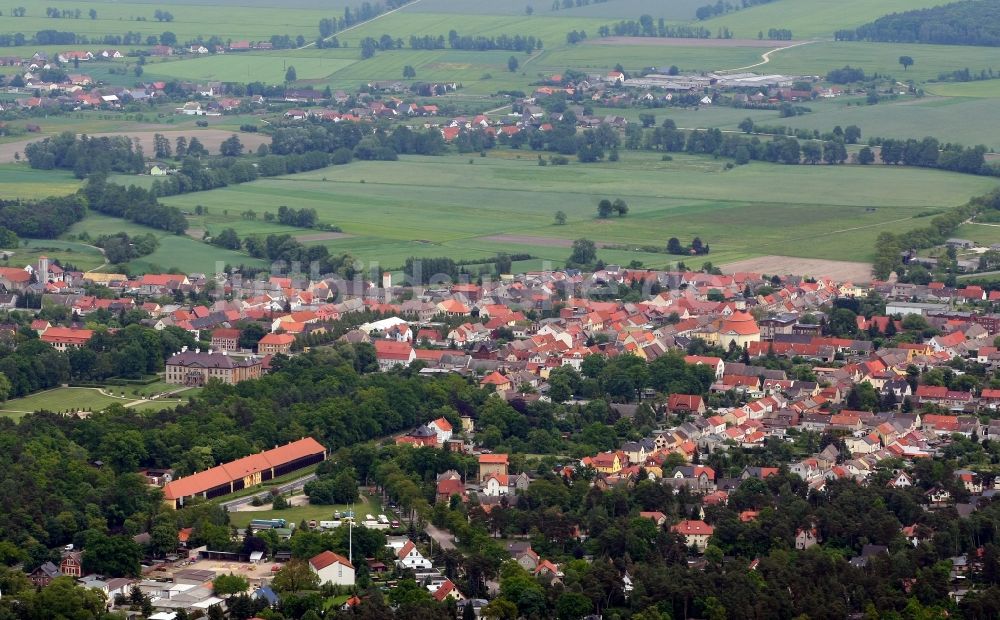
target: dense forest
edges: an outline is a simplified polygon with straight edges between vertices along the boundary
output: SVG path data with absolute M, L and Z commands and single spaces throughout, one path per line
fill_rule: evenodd
M 1000 46 L 1000 0 L 964 0 L 936 7 L 891 14 L 859 27 L 855 30 L 839 30 L 834 35 L 839 40 L 853 40 L 904 43 L 925 43 L 955 45 Z
M 26 145 L 24 151 L 31 168 L 43 170 L 60 169 L 72 170 L 77 178 L 82 179 L 93 172 L 108 173 L 137 174 L 144 171 L 143 149 L 126 136 L 98 137 L 91 137 L 84 135 L 79 138 L 71 132 L 64 132 L 58 135 Z
M 42 238 L 51 239 L 62 235 L 74 223 L 81 220 L 86 215 L 86 205 L 78 194 L 62 197 L 52 197 L 36 200 L 0 200 L 0 226 L 14 232 L 21 237 Z

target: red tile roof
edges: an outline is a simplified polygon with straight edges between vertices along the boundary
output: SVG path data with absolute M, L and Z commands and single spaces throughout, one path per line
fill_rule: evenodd
M 352 563 L 342 556 L 332 551 L 325 551 L 310 559 L 309 562 L 312 567 L 317 570 L 321 570 L 336 563 L 339 563 L 353 569 Z
M 199 494 L 242 478 L 247 475 L 289 463 L 305 457 L 325 453 L 325 448 L 311 436 L 297 441 L 227 463 L 172 481 L 164 486 L 164 499 L 173 500 Z
M 478 462 L 481 464 L 508 464 L 508 454 L 480 454 Z

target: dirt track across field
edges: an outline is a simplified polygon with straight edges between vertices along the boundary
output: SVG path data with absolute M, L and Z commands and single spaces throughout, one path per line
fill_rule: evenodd
M 778 47 L 785 47 L 789 46 L 789 41 L 751 39 L 673 38 L 613 36 L 595 39 L 588 39 L 585 44 L 608 45 L 633 45 L 669 47 L 703 47 L 707 48 L 756 47 L 772 49 Z
M 320 233 L 312 233 L 296 235 L 293 238 L 297 241 L 304 243 L 325 241 L 342 239 L 351 237 L 354 235 L 338 232 L 322 232 Z
M 172 148 L 175 144 L 176 138 L 182 136 L 189 140 L 195 136 L 208 149 L 211 154 L 218 154 L 220 144 L 236 133 L 244 146 L 245 152 L 254 152 L 260 144 L 270 144 L 270 136 L 254 133 L 239 133 L 216 129 L 193 129 L 186 130 L 141 131 L 125 132 L 99 133 L 87 134 L 93 137 L 127 136 L 133 139 L 139 139 L 145 156 L 150 159 L 154 152 L 154 135 L 158 133 L 169 139 Z M 14 157 L 15 153 L 20 153 L 23 158 L 25 145 L 42 140 L 48 136 L 43 136 L 22 141 L 0 144 L 0 163 L 10 163 L 15 161 Z
M 871 264 L 867 263 L 769 255 L 721 265 L 723 273 L 745 272 L 758 273 L 770 275 L 793 275 L 819 277 L 825 276 L 837 281 L 867 282 L 871 280 Z

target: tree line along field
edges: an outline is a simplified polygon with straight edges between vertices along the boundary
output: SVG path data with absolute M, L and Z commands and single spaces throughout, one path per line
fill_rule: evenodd
M 663 247 L 670 236 L 686 239 L 698 235 L 713 248 L 708 260 L 719 263 L 770 254 L 834 259 L 869 260 L 876 235 L 884 229 L 903 230 L 925 224 L 921 215 L 962 202 L 997 185 L 993 179 L 924 170 L 882 167 L 749 165 L 726 171 L 724 162 L 682 154 L 665 163 L 652 154 L 626 152 L 619 163 L 538 167 L 534 153 L 528 151 L 484 158 L 456 156 L 433 158 L 405 157 L 400 162 L 364 162 L 194 194 L 164 198 L 165 203 L 189 211 L 200 203 L 216 215 L 227 210 L 242 235 L 269 232 L 274 224 L 239 220 L 237 214 L 251 205 L 256 211 L 275 210 L 278 205 L 317 209 L 320 221 L 340 226 L 351 237 L 319 242 L 334 252 L 346 252 L 362 260 L 389 268 L 401 266 L 408 256 L 487 259 L 498 252 L 522 253 L 560 264 L 569 256 L 568 243 L 582 236 L 604 244 Z M 635 258 L 654 268 L 674 262 L 668 254 L 615 250 L 600 251 L 605 260 L 626 263 Z M 626 199 L 631 210 L 625 218 L 596 219 L 596 201 L 604 197 Z M 555 226 L 552 218 L 559 209 L 567 213 L 567 225 Z

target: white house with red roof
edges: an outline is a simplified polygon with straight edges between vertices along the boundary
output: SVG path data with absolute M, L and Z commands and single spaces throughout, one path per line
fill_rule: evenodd
M 396 561 L 397 565 L 404 568 L 417 569 L 428 569 L 432 568 L 432 564 L 430 560 L 424 558 L 413 542 L 408 539 L 396 553 Z
M 326 584 L 351 586 L 355 585 L 355 570 L 353 564 L 346 558 L 332 551 L 325 551 L 309 559 L 310 570 L 317 575 L 321 584 Z
M 427 427 L 434 431 L 437 435 L 437 443 L 440 445 L 450 440 L 453 434 L 453 427 L 445 418 L 441 417 L 427 424 Z
M 486 476 L 482 483 L 481 488 L 483 494 L 490 497 L 498 497 L 508 495 L 510 491 L 509 478 L 508 474 L 491 473 Z

